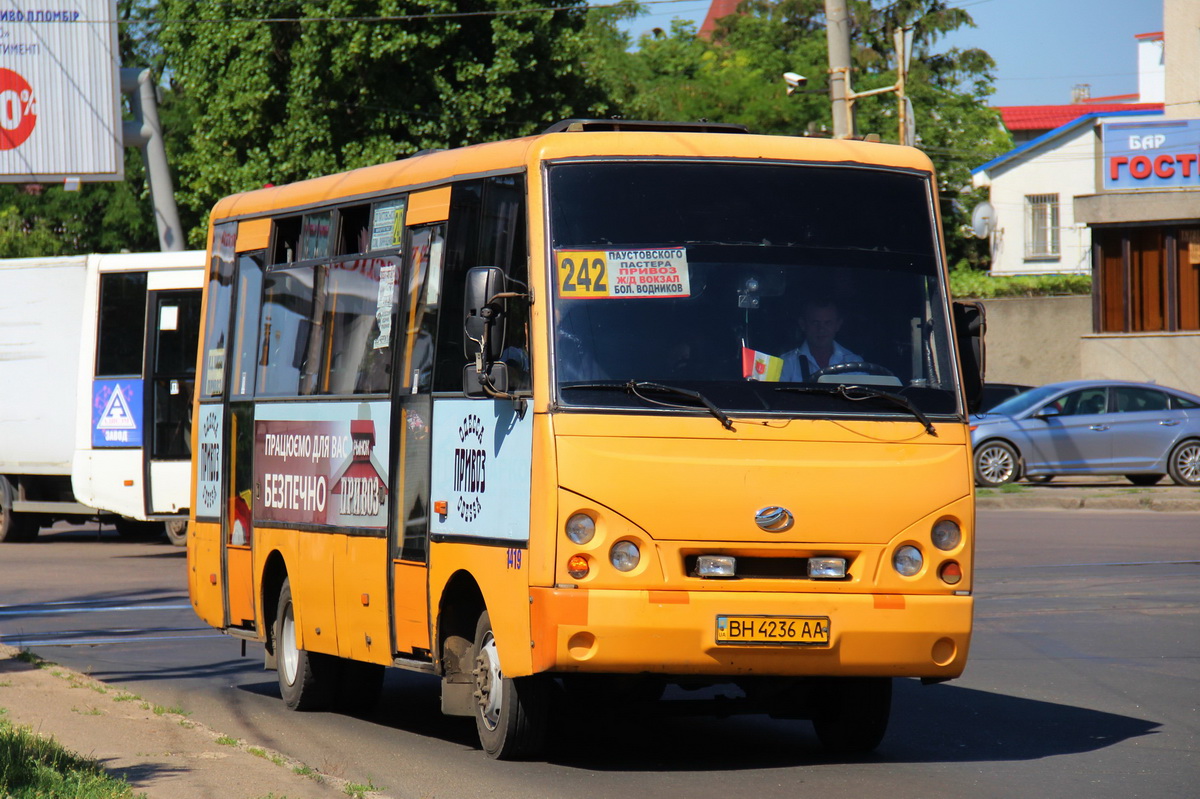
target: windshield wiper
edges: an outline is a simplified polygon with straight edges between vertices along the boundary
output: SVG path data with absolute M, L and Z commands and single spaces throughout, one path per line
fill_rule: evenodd
M 675 403 L 668 403 L 646 396 L 640 392 L 648 391 L 665 393 L 685 397 L 701 404 L 728 430 L 734 431 L 730 417 L 699 392 L 647 381 L 630 380 L 623 383 L 577 383 L 561 386 L 565 389 L 612 390 L 625 392 L 650 403 L 670 407 L 688 407 Z
M 906 397 L 902 395 L 860 385 L 848 384 L 838 384 L 834 386 L 779 386 L 774 390 L 798 393 L 816 394 L 841 397 L 849 401 L 859 401 L 871 399 L 883 399 L 908 411 L 921 422 L 929 435 L 937 437 L 936 431 L 928 417 Z

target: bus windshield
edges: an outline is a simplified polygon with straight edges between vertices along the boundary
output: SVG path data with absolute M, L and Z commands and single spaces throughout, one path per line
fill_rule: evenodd
M 653 409 L 664 399 L 674 408 L 694 405 L 683 392 L 698 394 L 724 412 L 797 415 L 912 415 L 900 403 L 852 402 L 836 384 L 850 384 L 898 395 L 923 414 L 960 414 L 933 212 L 931 176 L 920 172 L 850 166 L 645 159 L 614 162 L 561 162 L 548 167 L 551 246 L 556 279 L 553 347 L 559 405 Z M 622 388 L 655 385 L 652 393 Z

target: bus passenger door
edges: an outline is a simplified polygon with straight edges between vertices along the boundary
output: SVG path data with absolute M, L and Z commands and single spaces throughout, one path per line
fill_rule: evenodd
M 254 476 L 254 396 L 259 334 L 259 310 L 261 302 L 264 256 L 260 253 L 238 254 L 235 273 L 235 296 L 228 360 L 229 374 L 227 422 L 229 426 L 226 441 L 229 449 L 227 479 L 223 495 L 227 504 L 223 528 L 223 548 L 227 586 L 227 613 L 230 626 L 256 629 L 253 556 L 254 533 L 252 516 Z
M 405 656 L 426 657 L 431 649 L 427 589 L 430 470 L 431 466 L 432 384 L 434 346 L 445 236 L 445 224 L 430 224 L 409 229 L 405 263 L 406 282 L 402 293 L 397 353 L 398 366 L 394 388 L 393 429 L 398 431 L 391 470 L 395 484 L 391 495 L 399 500 L 393 503 L 393 520 L 389 527 L 389 547 L 392 569 L 393 651 Z
M 189 559 L 189 586 L 197 614 L 214 626 L 257 629 L 253 587 L 252 526 L 248 506 L 253 477 L 253 381 L 262 272 L 260 252 L 235 256 L 234 243 L 242 238 L 237 223 L 216 226 L 213 263 L 209 278 L 204 341 L 200 351 L 198 383 L 197 441 L 194 515 L 197 529 L 188 535 Z
M 143 441 L 145 463 L 146 507 L 148 516 L 178 514 L 187 510 L 190 481 L 191 408 L 193 396 L 201 301 L 200 289 L 151 291 L 145 379 L 148 429 Z

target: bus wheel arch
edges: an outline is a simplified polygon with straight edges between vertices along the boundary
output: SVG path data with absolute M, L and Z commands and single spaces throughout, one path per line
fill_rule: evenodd
M 286 564 L 282 555 L 277 551 L 273 551 L 268 556 L 263 568 L 260 588 L 262 612 L 262 633 L 264 637 L 265 669 L 277 669 L 277 644 L 276 639 L 279 604 L 283 584 L 288 576 Z
M 485 606 L 482 592 L 474 578 L 467 572 L 461 571 L 454 574 L 446 584 L 439 601 L 436 634 L 437 647 L 435 657 L 437 671 L 448 683 L 469 682 L 471 671 L 470 657 L 477 621 Z

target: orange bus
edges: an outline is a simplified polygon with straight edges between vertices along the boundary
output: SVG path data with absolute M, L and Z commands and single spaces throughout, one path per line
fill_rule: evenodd
M 971 636 L 974 502 L 967 418 L 981 391 L 982 315 L 949 299 L 933 167 L 919 150 L 874 143 L 751 135 L 736 125 L 569 120 L 526 138 L 450 150 L 224 198 L 213 208 L 194 410 L 192 532 L 188 540 L 190 594 L 199 617 L 234 636 L 262 642 L 286 704 L 297 710 L 371 704 L 388 666 L 439 675 L 443 713 L 474 717 L 483 749 L 496 759 L 538 756 L 558 698 L 660 697 L 671 684 L 724 686 L 731 707 L 812 721 L 821 744 L 837 753 L 870 751 L 886 733 L 894 677 L 939 682 L 962 674 Z

